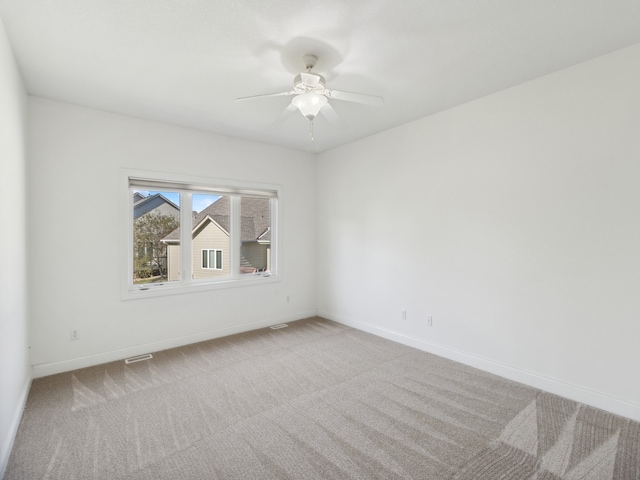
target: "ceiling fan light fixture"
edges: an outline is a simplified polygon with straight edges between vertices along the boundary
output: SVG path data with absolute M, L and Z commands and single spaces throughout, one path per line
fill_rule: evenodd
M 328 102 L 327 97 L 314 92 L 297 95 L 292 101 L 292 104 L 301 112 L 304 117 L 311 121 L 316 117 L 319 112 Z
M 291 102 L 280 117 L 283 119 L 294 113 L 296 109 L 309 121 L 309 136 L 313 141 L 313 127 L 314 119 L 325 106 L 324 115 L 330 123 L 340 118 L 328 101 L 330 99 L 374 105 L 384 105 L 382 97 L 358 93 L 348 92 L 326 88 L 326 80 L 323 76 L 311 71 L 315 66 L 318 59 L 315 55 L 304 55 L 303 60 L 306 71 L 295 76 L 292 90 L 253 96 L 236 98 L 236 101 L 240 101 L 267 97 L 294 96 Z M 278 123 L 283 123 L 279 119 Z

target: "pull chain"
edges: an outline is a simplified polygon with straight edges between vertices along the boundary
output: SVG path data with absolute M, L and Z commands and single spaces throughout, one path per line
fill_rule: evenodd
M 313 129 L 313 120 L 309 120 L 309 131 L 310 141 L 312 141 L 314 140 Z

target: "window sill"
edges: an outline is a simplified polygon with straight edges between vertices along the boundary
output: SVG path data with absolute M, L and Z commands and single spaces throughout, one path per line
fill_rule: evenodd
M 231 278 L 212 282 L 202 281 L 185 284 L 176 282 L 175 284 L 170 283 L 142 285 L 138 286 L 127 286 L 121 296 L 121 300 L 128 300 L 191 293 L 239 287 L 270 284 L 280 282 L 278 275 L 273 274 L 261 275 L 249 275 L 238 278 Z

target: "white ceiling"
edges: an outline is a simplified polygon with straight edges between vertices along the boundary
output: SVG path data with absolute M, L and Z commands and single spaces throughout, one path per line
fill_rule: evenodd
M 110 111 L 315 152 L 320 152 L 616 50 L 640 42 L 640 0 L 631 0 L 219 0 L 0 0 L 0 13 L 30 94 Z M 275 128 L 272 124 L 291 101 L 291 97 L 274 97 L 234 103 L 236 97 L 290 90 L 294 75 L 303 71 L 302 56 L 309 53 L 320 57 L 314 72 L 324 75 L 330 88 L 383 96 L 386 104 L 380 107 L 330 100 L 347 126 L 335 126 L 322 117 L 315 121 L 315 141 L 309 142 L 307 121 L 297 113 Z

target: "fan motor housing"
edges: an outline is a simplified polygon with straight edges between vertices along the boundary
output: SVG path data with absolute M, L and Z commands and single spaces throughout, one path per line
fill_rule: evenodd
M 302 74 L 298 74 L 294 79 L 293 85 L 294 89 L 297 93 L 306 93 L 314 91 L 318 93 L 323 93 L 325 90 L 326 81 L 324 77 L 318 74 L 312 73 L 313 76 L 318 78 L 318 81 L 316 85 L 310 85 L 304 82 Z

